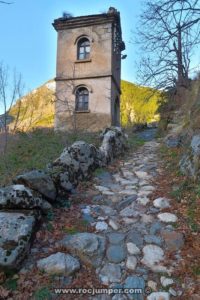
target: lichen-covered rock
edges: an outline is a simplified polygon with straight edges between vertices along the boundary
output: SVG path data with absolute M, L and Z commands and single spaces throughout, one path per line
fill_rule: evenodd
M 0 212 L 0 270 L 11 269 L 19 269 L 20 264 L 27 254 L 29 249 L 30 245 L 31 238 L 36 224 L 36 219 L 32 213 L 26 214 L 22 212 Z
M 101 147 L 98 149 L 93 145 L 87 143 L 83 141 L 79 141 L 75 142 L 72 146 L 64 149 L 59 158 L 56 159 L 48 168 L 48 174 L 50 175 L 59 191 L 62 190 L 69 192 L 76 187 L 79 181 L 85 178 L 88 178 L 91 174 L 96 168 L 104 166 L 108 163 L 115 157 L 123 153 L 127 146 L 127 139 L 121 128 L 117 127 L 113 127 L 111 128 L 107 128 L 102 134 L 102 139 L 103 139 Z
M 15 184 L 22 184 L 38 192 L 50 201 L 54 202 L 54 201 L 56 198 L 56 189 L 52 180 L 50 176 L 43 171 L 38 170 L 34 170 L 18 176 L 17 176 L 15 180 L 14 181 Z
M 60 243 L 61 246 L 65 249 L 79 256 L 82 261 L 95 267 L 99 266 L 102 260 L 105 250 L 105 237 L 96 234 L 90 233 L 84 232 L 86 233 L 79 233 L 72 235 L 67 235 Z
M 102 138 L 103 138 L 101 146 L 99 150 L 103 154 L 104 158 L 104 163 L 106 164 L 113 160 L 114 157 L 116 157 L 124 152 L 125 149 L 127 149 L 127 138 L 120 127 L 112 127 L 110 128 L 106 128 L 102 134 Z
M 42 271 L 44 271 L 49 274 L 66 275 L 70 275 L 74 273 L 78 270 L 80 269 L 80 264 L 78 260 L 72 256 L 71 255 L 59 252 L 56 253 L 51 255 L 45 258 L 41 259 L 37 262 L 37 267 Z
M 185 175 L 191 177 L 196 180 L 196 179 L 200 177 L 200 135 L 194 135 L 191 141 L 190 147 L 187 153 L 183 155 L 182 159 L 181 159 L 179 164 L 181 172 Z
M 56 185 L 67 191 L 71 190 L 77 185 L 79 180 L 86 178 L 98 167 L 98 152 L 95 146 L 86 143 L 82 141 L 77 141 L 70 147 L 64 149 L 59 158 L 55 160 L 49 170 L 49 173 Z
M 51 210 L 51 205 L 46 201 L 36 192 L 28 188 L 23 185 L 17 184 L 19 185 L 13 185 L 5 187 L 0 189 L 0 209 L 30 209 L 28 210 L 35 209 L 39 209 L 44 213 L 48 213 L 49 210 Z

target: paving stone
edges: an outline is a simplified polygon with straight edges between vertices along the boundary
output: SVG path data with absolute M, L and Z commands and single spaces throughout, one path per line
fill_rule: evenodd
M 134 230 L 133 230 L 129 231 L 129 232 L 127 236 L 127 242 L 131 242 L 135 244 L 137 247 L 141 248 L 143 245 L 143 239 L 142 235 Z
M 137 183 L 137 181 L 135 179 L 133 180 L 121 179 L 120 182 L 121 185 L 133 185 Z
M 161 233 L 161 235 L 165 242 L 166 246 L 169 251 L 175 251 L 179 250 L 183 247 L 184 243 L 184 239 L 183 234 L 175 231 L 162 230 Z
M 115 282 L 120 282 L 121 280 L 122 272 L 121 274 L 121 269 L 120 265 L 117 265 L 112 263 L 108 263 L 100 270 L 99 275 L 100 279 L 103 284 L 107 284 Z
M 119 210 L 121 210 L 127 207 L 128 206 L 137 199 L 137 194 L 133 194 L 133 195 L 127 197 L 118 203 L 117 207 L 115 207 Z
M 133 243 L 129 242 L 128 244 L 127 242 L 127 250 L 129 254 L 136 255 L 140 253 L 140 249 Z
M 125 295 L 121 294 L 118 294 L 114 296 L 113 295 L 112 300 L 127 300 L 127 297 Z
M 153 235 L 154 235 L 160 232 L 162 228 L 162 224 L 159 222 L 155 222 L 157 223 L 153 223 L 150 228 L 150 234 Z
M 155 214 L 159 213 L 160 209 L 153 207 L 149 207 L 149 211 L 151 214 Z
M 154 219 L 152 215 L 143 214 L 141 218 L 141 221 L 146 224 L 147 223 L 152 223 Z
M 125 190 L 121 190 L 119 193 L 119 194 L 126 195 L 130 195 L 131 196 L 136 194 L 136 191 L 132 189 L 128 190 L 129 189 L 123 189 Z
M 158 263 L 164 259 L 164 251 L 159 246 L 153 245 L 147 245 L 142 249 L 144 256 L 142 260 L 142 264 L 143 263 L 148 266 L 150 263 L 150 265 L 154 265 L 154 264 Z
M 109 221 L 109 226 L 114 230 L 118 230 L 120 226 L 119 225 L 118 223 L 111 219 Z
M 145 282 L 143 278 L 133 275 L 135 276 L 130 276 L 126 278 L 124 285 L 124 288 L 127 289 L 141 289 L 143 291 L 145 287 Z M 139 300 L 144 300 L 144 298 L 143 294 L 129 294 L 131 293 L 127 294 L 128 298 L 128 299 Z
M 108 262 L 119 263 L 126 259 L 126 253 L 125 248 L 121 245 L 112 245 L 108 247 L 106 253 L 107 259 L 110 261 Z
M 147 298 L 147 300 L 170 300 L 170 296 L 169 293 L 165 292 L 154 292 L 150 294 Z
M 161 238 L 154 235 L 148 235 L 144 236 L 144 239 L 146 243 L 151 244 L 155 244 L 159 246 L 163 245 L 162 244 L 162 242 Z
M 146 206 L 150 201 L 148 197 L 144 196 L 145 197 L 141 197 L 137 198 L 137 202 L 141 205 Z
M 161 213 L 159 214 L 158 215 L 158 219 L 159 217 L 160 221 L 167 223 L 173 223 L 177 222 L 178 219 L 177 219 L 176 215 L 175 215 L 171 213 Z
M 97 222 L 95 226 L 95 229 L 98 231 L 104 231 L 108 229 L 108 224 L 106 222 L 102 221 L 98 222 Z
M 141 186 L 140 191 L 154 191 L 155 189 L 156 188 L 150 185 L 146 185 L 142 187 Z
M 137 265 L 137 260 L 135 256 L 128 256 L 127 259 L 126 263 L 126 267 L 131 270 L 135 270 L 135 269 Z
M 120 216 L 125 217 L 137 217 L 141 214 L 140 213 L 130 206 L 127 207 L 120 211 Z
M 108 234 L 108 239 L 111 244 L 120 244 L 124 241 L 125 237 L 125 235 L 126 234 L 117 232 L 113 232 Z
M 102 194 L 107 196 L 111 196 L 114 195 L 114 192 L 108 191 L 102 191 Z
M 136 176 L 140 179 L 146 180 L 144 179 L 149 179 L 150 176 L 149 176 L 147 172 L 141 171 L 135 171 Z
M 91 300 L 111 300 L 112 299 L 110 295 L 105 294 L 102 294 L 98 295 L 92 296 L 87 299 Z
M 134 218 L 124 218 L 122 219 L 124 223 L 128 225 L 136 223 L 138 219 Z
M 101 186 L 95 185 L 95 187 L 98 191 L 102 192 L 105 191 L 103 192 L 108 191 L 108 188 L 104 186 Z
M 147 275 L 148 274 L 148 270 L 144 268 L 138 267 L 137 266 L 136 272 L 143 275 Z
M 91 207 L 92 213 L 100 216 L 111 216 L 116 215 L 117 212 L 111 207 L 107 205 L 95 205 L 97 206 L 93 206 Z
M 59 245 L 73 253 L 75 253 L 87 264 L 89 264 L 95 267 L 99 266 L 101 264 L 103 256 L 104 256 L 105 248 L 105 237 L 92 233 L 84 232 L 82 233 L 77 233 L 73 235 L 67 235 L 60 241 Z
M 117 214 L 117 211 L 112 208 L 112 207 L 104 205 L 101 205 L 100 209 L 104 215 L 109 216 L 113 216 Z
M 153 201 L 153 205 L 157 208 L 164 209 L 164 208 L 168 208 L 170 207 L 169 200 L 167 198 L 161 197 L 159 198 L 158 198 Z
M 139 182 L 139 186 L 142 186 L 140 187 L 144 186 L 149 185 L 149 181 L 145 180 L 140 180 Z

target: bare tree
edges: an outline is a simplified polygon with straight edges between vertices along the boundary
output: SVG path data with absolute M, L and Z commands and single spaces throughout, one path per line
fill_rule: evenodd
M 163 88 L 180 85 L 181 86 L 187 84 L 189 76 L 191 58 L 197 48 L 198 48 L 200 40 L 200 0 L 147 0 L 144 5 L 144 9 L 139 19 L 136 42 L 140 45 L 140 50 L 141 60 L 139 64 L 139 79 L 142 84 L 150 85 L 159 88 Z
M 1 131 L 3 132 L 4 138 L 4 153 L 5 153 L 7 149 L 8 135 L 8 125 L 12 118 L 9 114 L 11 108 L 16 101 L 18 99 L 22 97 L 22 95 L 23 87 L 21 74 L 17 74 L 15 70 L 11 76 L 11 74 L 8 67 L 6 66 L 2 63 L 0 63 L 0 110 L 2 113 L 0 120 L 1 122 Z M 17 112 L 17 120 L 18 118 L 19 112 L 18 114 Z M 16 119 L 15 121 L 15 129 L 16 127 Z

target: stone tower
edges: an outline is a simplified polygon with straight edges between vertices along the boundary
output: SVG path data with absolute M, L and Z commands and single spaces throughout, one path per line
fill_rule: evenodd
M 58 33 L 57 58 L 56 87 L 55 122 L 55 130 L 66 130 L 74 128 L 93 130 L 98 130 L 111 125 L 120 125 L 120 99 L 121 51 L 125 50 L 125 45 L 122 40 L 122 36 L 120 18 L 120 14 L 116 9 L 111 7 L 107 13 L 77 17 L 72 17 L 66 14 L 61 18 L 54 20 L 53 26 Z

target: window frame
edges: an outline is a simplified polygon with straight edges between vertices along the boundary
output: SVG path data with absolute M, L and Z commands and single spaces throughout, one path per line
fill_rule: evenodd
M 77 60 L 79 61 L 86 60 L 90 59 L 91 48 L 91 44 L 89 39 L 87 37 L 83 37 L 81 38 L 80 38 L 77 44 Z M 89 47 L 89 51 L 88 49 Z
M 88 112 L 89 110 L 89 90 L 84 86 L 80 86 L 82 87 L 78 87 L 75 93 L 75 112 Z

